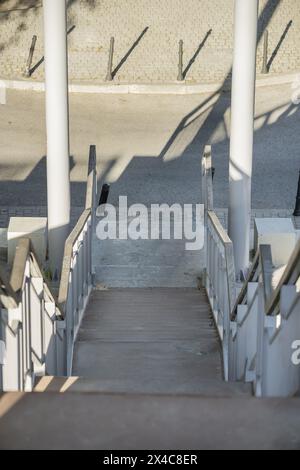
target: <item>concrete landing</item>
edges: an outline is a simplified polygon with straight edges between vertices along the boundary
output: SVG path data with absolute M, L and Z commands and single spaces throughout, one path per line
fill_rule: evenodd
M 186 251 L 183 241 L 169 241 L 139 240 L 135 241 L 129 240 L 124 241 L 120 240 L 108 240 L 100 242 L 96 241 L 97 245 L 94 244 L 94 255 L 93 259 L 95 264 L 96 282 L 111 288 L 121 287 L 126 288 L 169 287 L 197 287 L 204 265 L 204 256 L 202 251 Z
M 93 242 L 93 261 L 95 268 L 95 278 L 97 283 L 112 288 L 120 288 L 177 287 L 192 287 L 197 288 L 204 265 L 204 233 L 200 233 L 203 226 L 203 221 L 198 220 L 198 241 L 196 245 L 194 240 L 185 239 L 185 233 L 181 232 L 182 240 L 174 238 L 174 214 L 170 219 L 170 239 L 163 239 L 162 232 L 162 223 L 157 228 L 160 239 L 156 240 L 150 238 L 152 222 L 149 209 L 148 215 L 143 214 L 139 216 L 142 227 L 147 227 L 146 232 L 148 239 L 141 239 L 135 240 L 130 237 L 126 240 L 118 239 L 110 239 L 102 240 L 95 236 Z M 105 218 L 97 217 L 97 227 L 96 232 L 99 236 L 99 224 L 105 220 L 114 226 L 115 220 Z M 185 219 L 195 231 L 195 211 L 192 216 L 185 215 Z M 134 218 L 128 217 L 127 231 Z M 193 250 L 187 250 L 188 244 L 192 242 Z M 179 218 L 175 222 L 179 224 Z
M 234 394 L 249 393 L 249 388 L 244 385 L 236 388 L 223 383 L 220 347 L 204 291 L 195 289 L 176 289 L 159 288 L 155 289 L 113 289 L 105 291 L 94 291 L 80 330 L 74 353 L 73 374 L 89 380 L 86 384 L 80 383 L 74 387 L 80 390 L 90 390 L 136 393 L 200 394 L 215 396 L 223 396 L 227 393 Z
M 87 393 L 42 393 L 40 394 L 8 394 L 0 399 L 0 449 L 108 449 L 112 450 L 165 449 L 206 449 L 254 449 L 283 449 L 300 449 L 300 399 L 290 399 L 218 398 L 177 396 L 161 396 Z

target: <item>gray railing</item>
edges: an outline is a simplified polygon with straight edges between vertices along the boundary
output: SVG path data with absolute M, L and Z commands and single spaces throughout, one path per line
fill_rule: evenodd
M 206 266 L 203 277 L 204 283 L 206 289 L 223 350 L 223 360 L 224 378 L 228 381 L 228 354 L 230 323 L 230 315 L 236 298 L 235 275 L 232 243 L 213 209 L 213 190 L 212 185 L 213 173 L 211 153 L 211 147 L 206 145 L 202 160 L 202 185 L 203 199 L 205 207 L 205 219 L 206 231 L 205 235 L 206 243 Z
M 300 249 L 300 242 L 299 240 L 277 285 L 272 282 L 274 271 L 270 246 L 266 245 L 261 245 L 256 255 L 248 277 L 238 298 L 231 317 L 231 328 L 229 348 L 230 379 L 252 382 L 256 396 L 290 396 L 300 392 Z M 293 347 L 298 347 L 299 353 L 293 361 Z
M 300 392 L 300 242 L 299 240 L 283 273 L 277 283 L 274 282 L 274 270 L 270 245 L 260 245 L 250 267 L 248 276 L 241 289 L 236 285 L 232 243 L 214 211 L 213 206 L 212 165 L 211 148 L 206 146 L 202 161 L 202 179 L 203 199 L 205 206 L 206 244 L 206 268 L 204 272 L 204 282 L 223 349 L 224 379 L 252 382 L 256 396 L 289 396 Z M 296 349 L 298 344 L 298 354 Z
M 63 317 L 66 322 L 67 352 L 67 362 L 66 367 L 68 375 L 71 374 L 73 351 L 73 347 L 82 318 L 92 289 L 93 281 L 92 246 L 92 240 L 94 228 L 94 221 L 96 205 L 97 187 L 96 160 L 96 150 L 94 146 L 91 146 L 90 151 L 88 175 L 86 198 L 86 206 L 75 227 L 66 241 L 58 300 Z
M 53 375 L 64 375 L 64 323 L 61 318 L 61 314 L 51 290 L 44 279 L 43 274 L 29 239 L 21 239 L 17 247 L 10 280 L 5 279 L 5 275 L 1 275 L 0 312 L 1 323 L 0 330 L 1 351 L 0 364 L 1 375 L 0 390 L 22 390 L 29 391 L 33 388 L 35 377 L 46 374 Z
M 37 376 L 50 375 L 62 376 L 71 374 L 73 350 L 74 343 L 80 324 L 93 284 L 92 247 L 92 238 L 97 195 L 96 150 L 92 145 L 90 150 L 86 197 L 86 206 L 75 227 L 66 241 L 58 299 L 53 293 L 46 280 L 29 239 L 21 239 L 17 246 L 11 275 L 7 276 L 4 270 L 0 271 L 0 390 L 32 390 Z

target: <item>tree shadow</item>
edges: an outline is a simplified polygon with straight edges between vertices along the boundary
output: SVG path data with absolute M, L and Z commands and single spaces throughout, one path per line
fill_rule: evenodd
M 0 23 L 5 22 L 10 20 L 12 13 L 19 12 L 20 21 L 14 31 L 7 40 L 0 43 L 0 52 L 2 52 L 9 46 L 13 45 L 17 45 L 20 43 L 21 35 L 23 31 L 27 30 L 27 26 L 25 21 L 27 16 L 29 12 L 34 11 L 36 15 L 37 13 L 42 7 L 42 0 L 15 0 L 13 3 L 9 0 L 0 0 Z M 96 0 L 85 0 L 89 8 L 91 9 L 95 8 L 96 4 Z M 79 0 L 68 0 L 67 4 L 67 8 L 71 7 L 75 3 Z M 43 62 L 42 58 L 36 65 L 36 67 L 33 71 Z
M 26 10 L 34 8 L 40 7 L 42 4 L 41 0 L 17 0 L 13 3 L 9 0 L 0 0 L 0 13 L 4 12 L 5 13 L 10 13 L 10 12 Z
M 33 10 L 36 13 L 42 4 L 36 0 L 16 0 L 12 8 L 9 9 L 8 6 L 9 5 L 7 0 L 0 0 L 0 24 L 6 22 L 10 21 L 11 15 L 15 12 L 19 12 L 19 16 L 20 20 L 13 33 L 4 41 L 0 43 L 0 52 L 2 52 L 8 47 L 12 45 L 19 45 L 22 33 L 27 30 L 27 25 L 25 20 L 28 12 Z

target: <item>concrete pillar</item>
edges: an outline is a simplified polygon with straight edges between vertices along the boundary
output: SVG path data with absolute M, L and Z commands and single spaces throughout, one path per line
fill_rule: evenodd
M 235 20 L 232 89 L 231 128 L 229 174 L 229 234 L 233 242 L 236 273 L 239 278 L 241 272 L 245 273 L 249 265 L 250 235 L 251 209 L 251 181 L 252 173 L 254 118 L 255 94 L 256 64 L 258 5 L 258 0 L 235 0 Z
M 70 187 L 69 164 L 69 130 L 68 107 L 68 82 L 67 59 L 67 33 L 66 4 L 65 0 L 43 0 L 44 16 L 44 38 L 45 60 L 46 102 L 47 155 L 47 186 L 48 208 L 48 235 L 50 267 L 54 276 L 60 273 L 65 241 L 68 235 L 70 218 Z

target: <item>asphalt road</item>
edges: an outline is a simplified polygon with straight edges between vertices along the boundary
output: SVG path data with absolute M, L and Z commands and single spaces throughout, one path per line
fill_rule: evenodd
M 213 144 L 213 162 L 216 169 L 214 184 L 215 207 L 227 207 L 228 187 L 228 166 L 230 118 L 230 93 L 212 96 L 206 95 L 173 96 L 137 95 L 94 95 L 74 94 L 70 96 L 71 163 L 72 205 L 79 207 L 84 204 L 85 184 L 89 144 L 97 144 L 98 155 L 99 180 L 111 182 L 110 202 L 117 203 L 119 195 L 128 195 L 128 203 L 195 203 L 201 201 L 201 173 L 200 160 L 204 145 L 209 142 Z M 274 87 L 261 88 L 257 91 L 253 175 L 253 194 L 252 205 L 254 209 L 292 209 L 294 205 L 300 164 L 300 116 L 299 107 L 291 103 L 292 90 L 290 84 Z M 7 91 L 7 105 L 0 105 L 0 207 L 46 206 L 46 144 L 44 114 L 44 94 L 35 92 Z

